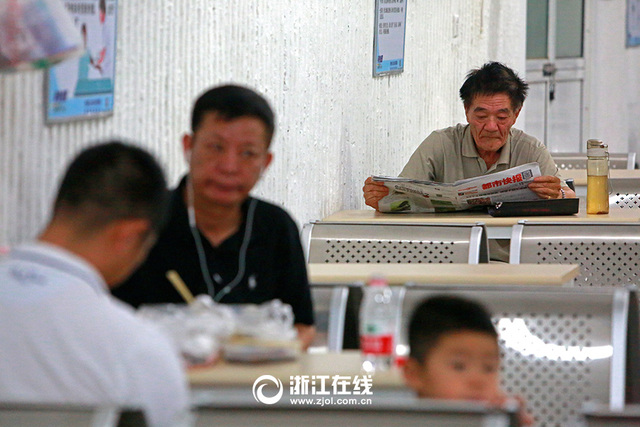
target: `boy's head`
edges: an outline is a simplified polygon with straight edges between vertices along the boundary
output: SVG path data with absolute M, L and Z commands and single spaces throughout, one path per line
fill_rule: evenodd
M 410 321 L 409 334 L 410 356 L 404 368 L 405 383 L 421 397 L 426 398 L 468 400 L 492 400 L 500 394 L 499 383 L 499 367 L 500 361 L 498 336 L 487 310 L 476 302 L 453 296 L 435 296 L 425 300 L 416 308 Z

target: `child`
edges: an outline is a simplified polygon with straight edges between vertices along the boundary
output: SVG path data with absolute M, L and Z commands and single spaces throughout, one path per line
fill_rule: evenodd
M 410 354 L 404 369 L 405 383 L 422 398 L 465 400 L 481 401 L 498 405 L 503 404 L 506 398 L 500 388 L 499 382 L 500 352 L 497 333 L 486 309 L 476 302 L 455 296 L 434 296 L 423 301 L 414 311 L 409 326 L 409 336 Z M 524 425 L 531 425 L 532 419 L 521 405 L 520 422 Z

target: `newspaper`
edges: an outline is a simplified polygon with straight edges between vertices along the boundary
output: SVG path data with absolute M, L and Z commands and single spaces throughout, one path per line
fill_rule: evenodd
M 539 196 L 528 188 L 528 184 L 532 182 L 534 178 L 541 175 L 538 163 L 533 162 L 495 173 L 457 181 L 453 183 L 442 183 L 398 177 L 374 176 L 372 180 L 382 182 L 390 189 L 390 193 L 378 202 L 379 212 L 445 212 L 465 210 L 479 206 L 492 205 L 500 202 L 513 201 L 527 201 L 538 200 Z

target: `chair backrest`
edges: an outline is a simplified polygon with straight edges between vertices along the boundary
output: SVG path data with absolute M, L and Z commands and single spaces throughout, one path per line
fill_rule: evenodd
M 609 198 L 610 209 L 615 209 L 619 208 L 624 209 L 636 209 L 640 208 L 640 179 L 624 178 L 610 178 L 609 180 L 611 192 Z
M 580 264 L 580 274 L 574 281 L 575 286 L 611 286 L 640 285 L 640 276 L 638 272 L 640 265 L 640 223 L 591 223 L 557 222 L 552 223 L 521 221 L 513 226 L 510 253 L 510 263 L 525 263 Z
M 78 427 L 147 427 L 144 415 L 141 411 L 131 410 L 122 410 L 117 407 L 109 406 L 103 407 L 69 404 L 0 402 L 0 426 L 40 427 L 51 426 Z
M 408 224 L 354 223 L 320 222 L 307 223 L 303 228 L 302 237 L 309 263 L 469 263 L 473 264 L 488 262 L 487 239 L 483 224 Z
M 628 289 L 512 287 L 477 288 L 473 287 L 431 287 L 425 285 L 407 287 L 403 309 L 404 332 L 416 306 L 426 297 L 443 293 L 459 295 L 483 303 L 492 314 L 499 335 L 502 357 L 502 387 L 508 395 L 521 395 L 527 400 L 527 406 L 541 426 L 565 426 L 577 424 L 583 402 L 588 400 L 605 402 L 612 407 L 621 407 L 625 401 L 625 382 L 637 389 L 637 383 L 627 376 L 627 344 L 638 346 L 637 337 L 627 337 L 631 294 Z
M 308 351 L 317 352 L 337 352 L 342 351 L 343 346 L 345 322 L 349 290 L 349 286 L 344 286 L 313 284 L 311 286 L 311 294 L 313 302 L 315 319 L 316 334 L 315 338 Z
M 553 152 L 550 153 L 558 168 L 562 170 L 573 169 L 587 169 L 587 158 L 586 153 L 580 153 L 576 152 L 568 153 Z M 636 152 L 631 152 L 629 153 L 609 153 L 609 164 L 612 169 L 635 169 Z
M 596 404 L 589 404 L 583 409 L 584 423 L 585 427 L 640 427 L 640 405 L 635 404 L 627 405 L 623 408 L 618 410 L 610 410 L 606 405 Z
M 224 426 L 249 426 L 253 425 L 283 427 L 293 426 L 318 427 L 341 425 L 352 427 L 367 427 L 401 425 L 405 427 L 417 426 L 444 427 L 506 427 L 511 425 L 515 415 L 511 412 L 487 408 L 471 402 L 455 402 L 409 399 L 393 401 L 375 399 L 375 394 L 368 402 L 343 405 L 337 404 L 329 404 L 322 406 L 310 404 L 277 404 L 267 405 L 254 402 L 242 402 L 202 405 L 196 409 L 196 427 Z M 350 398 L 353 402 L 361 400 Z

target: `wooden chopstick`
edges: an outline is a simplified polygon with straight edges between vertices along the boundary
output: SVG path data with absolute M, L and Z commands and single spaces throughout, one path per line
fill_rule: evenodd
M 165 273 L 167 278 L 172 284 L 177 291 L 182 297 L 185 301 L 188 304 L 192 303 L 194 299 L 193 295 L 179 275 L 176 270 L 170 270 Z

